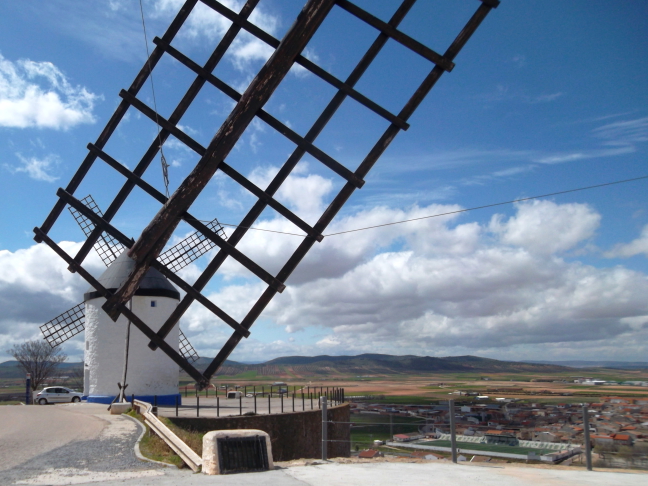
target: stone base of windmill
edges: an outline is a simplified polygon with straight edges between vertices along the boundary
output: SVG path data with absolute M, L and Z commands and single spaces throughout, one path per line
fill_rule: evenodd
M 241 429 L 237 430 L 225 430 L 208 432 L 203 438 L 202 470 L 203 474 L 214 475 L 265 471 L 274 469 L 270 437 L 266 432 L 254 429 Z

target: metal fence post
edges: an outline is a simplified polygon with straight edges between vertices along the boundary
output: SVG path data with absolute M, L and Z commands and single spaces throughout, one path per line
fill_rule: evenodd
M 221 416 L 220 415 L 220 407 L 219 405 L 220 397 L 216 397 L 217 403 L 216 401 L 217 407 L 216 406 L 217 410 L 217 417 Z
M 175 398 L 175 416 L 178 417 L 179 399 L 178 395 L 176 395 Z
M 268 414 L 271 414 L 271 396 L 269 393 L 268 398 Z
M 27 373 L 26 376 L 25 400 L 25 405 L 29 405 L 33 404 L 31 389 L 31 373 Z
M 455 413 L 454 400 L 449 400 L 449 412 L 450 424 L 451 444 L 452 462 L 457 464 L 456 434 L 455 427 Z
M 592 471 L 591 445 L 590 437 L 589 416 L 589 404 L 585 404 L 582 406 L 583 418 L 583 426 L 584 432 L 585 446 L 586 466 L 588 471 Z
M 292 399 L 292 411 L 295 412 L 295 395 L 293 392 Z
M 238 414 L 242 415 L 242 396 L 239 396 L 239 411 L 240 413 Z
M 281 409 L 281 413 L 284 413 L 284 397 L 283 393 L 280 393 Z
M 327 413 L 327 398 L 323 396 L 320 399 L 322 414 L 322 460 L 327 461 L 327 430 L 328 426 Z
M 200 399 L 199 395 L 196 395 L 197 406 L 196 411 L 197 415 L 195 416 L 199 417 L 199 408 L 200 410 L 199 399 Z

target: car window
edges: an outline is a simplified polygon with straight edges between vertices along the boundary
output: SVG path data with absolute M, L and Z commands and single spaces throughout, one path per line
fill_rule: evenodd
M 50 388 L 46 388 L 44 391 L 44 393 L 54 393 L 53 389 L 54 390 L 55 389 Z
M 70 393 L 69 390 L 62 388 L 61 388 L 59 392 L 60 393 Z

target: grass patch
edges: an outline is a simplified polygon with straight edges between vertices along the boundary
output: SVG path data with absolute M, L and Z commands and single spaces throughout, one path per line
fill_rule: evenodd
M 7 405 L 18 405 L 24 402 L 18 401 L 0 401 L 0 406 Z
M 352 414 L 351 421 L 355 424 L 351 429 L 351 446 L 353 451 L 356 447 L 359 449 L 364 449 L 372 446 L 374 440 L 392 440 L 390 432 L 390 417 L 386 415 L 356 414 Z M 424 420 L 414 417 L 410 417 L 392 416 L 392 423 L 391 428 L 393 434 L 417 432 L 419 426 L 424 424 Z
M 391 396 L 379 395 L 375 398 L 363 400 L 363 402 L 367 402 L 384 404 L 407 405 L 431 405 L 429 404 L 436 399 L 432 396 L 410 396 L 406 395 L 400 396 Z M 374 394 L 373 392 L 363 392 L 362 396 L 370 396 Z M 352 394 L 347 392 L 347 396 Z
M 147 431 L 140 442 L 140 451 L 146 457 L 153 460 L 175 465 L 180 468 L 186 467 L 184 461 L 167 445 L 165 441 L 152 431 L 149 426 L 144 423 L 143 417 L 132 409 L 127 415 L 128 415 L 142 422 Z M 174 433 L 194 451 L 200 456 L 202 456 L 202 441 L 204 434 L 198 432 L 182 429 L 178 427 L 165 417 L 158 417 L 162 423 L 170 429 Z

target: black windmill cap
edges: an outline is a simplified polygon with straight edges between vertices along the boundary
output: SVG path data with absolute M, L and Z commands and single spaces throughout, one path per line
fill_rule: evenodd
M 167 297 L 180 300 L 180 294 L 176 288 L 157 270 L 150 267 L 145 276 L 140 283 L 134 295 L 139 296 L 152 296 Z M 125 250 L 107 269 L 97 280 L 107 289 L 113 292 L 117 291 L 126 280 L 135 266 L 135 260 L 129 257 Z M 91 286 L 84 295 L 84 302 L 96 298 L 103 296 Z

